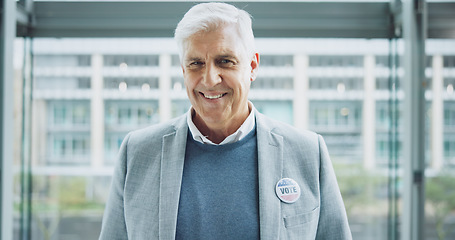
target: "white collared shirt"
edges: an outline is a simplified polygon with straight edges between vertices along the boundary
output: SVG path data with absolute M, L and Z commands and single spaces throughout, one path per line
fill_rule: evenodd
M 254 129 L 255 123 L 254 111 L 255 111 L 253 104 L 249 101 L 248 103 L 250 110 L 250 114 L 244 122 L 237 131 L 225 138 L 222 142 L 218 144 L 214 143 L 201 133 L 194 123 L 192 119 L 192 112 L 193 108 L 191 107 L 187 114 L 187 123 L 194 140 L 205 144 L 218 145 L 222 145 L 232 143 L 239 141 L 244 137 L 252 130 Z

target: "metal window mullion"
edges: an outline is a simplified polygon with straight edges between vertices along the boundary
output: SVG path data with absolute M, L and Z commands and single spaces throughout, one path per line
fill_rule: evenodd
M 424 192 L 425 150 L 425 103 L 424 92 L 427 86 L 424 70 L 425 68 L 426 10 L 426 2 L 423 0 L 405 0 L 403 3 L 403 36 L 405 45 L 404 58 L 404 67 L 405 71 L 404 82 L 404 90 L 405 94 L 404 107 L 404 147 L 403 178 L 403 199 L 402 206 L 403 210 L 401 228 L 401 239 L 406 240 L 423 240 L 424 236 L 424 203 L 425 199 Z
M 13 165 L 13 148 L 12 144 L 13 134 L 13 66 L 13 49 L 16 32 L 16 1 L 3 1 L 1 6 L 0 37 L 2 40 L 0 46 L 0 109 L 0 198 L 0 240 L 8 240 L 12 239 L 13 233 L 12 215 L 13 203 L 13 191 L 12 187 L 13 177 L 12 173 Z

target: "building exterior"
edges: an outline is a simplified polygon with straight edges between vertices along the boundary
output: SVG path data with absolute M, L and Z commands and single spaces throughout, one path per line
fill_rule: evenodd
M 75 177 L 85 177 L 85 200 L 104 202 L 107 197 L 109 182 L 120 144 L 127 132 L 171 119 L 185 113 L 189 108 L 175 44 L 172 39 L 36 39 L 33 43 L 33 96 L 31 157 L 33 174 L 52 182 L 52 176 Z M 250 98 L 259 111 L 271 117 L 303 129 L 309 129 L 321 134 L 327 143 L 338 177 L 342 179 L 350 171 L 336 170 L 341 166 L 354 166 L 366 171 L 385 173 L 389 169 L 391 157 L 395 154 L 400 158 L 402 145 L 401 136 L 402 123 L 401 111 L 403 96 L 400 79 L 403 73 L 400 67 L 393 67 L 393 60 L 399 65 L 400 43 L 393 43 L 383 40 L 340 39 L 257 39 L 257 46 L 261 54 L 258 80 L 252 83 Z M 455 41 L 435 41 L 428 43 L 428 64 L 426 72 L 430 85 L 426 93 L 428 114 L 426 156 L 429 172 L 436 172 L 455 166 Z M 372 230 L 359 229 L 356 236 L 367 236 L 371 239 L 383 239 L 377 228 L 384 228 L 387 213 L 386 209 L 380 225 Z M 43 194 L 36 193 L 35 199 L 46 199 L 51 183 L 37 186 Z M 354 219 L 351 223 L 355 235 L 356 228 Z
M 37 166 L 75 166 L 95 168 L 112 167 L 119 145 L 127 132 L 176 117 L 186 112 L 190 105 L 187 99 L 177 53 L 172 39 L 129 40 L 93 39 L 37 39 L 34 44 L 34 91 L 33 95 L 34 109 L 33 163 Z M 384 40 L 286 40 L 258 39 L 258 47 L 262 55 L 259 76 L 252 86 L 250 97 L 258 110 L 272 117 L 304 129 L 310 129 L 323 135 L 335 160 L 347 163 L 360 163 L 367 168 L 384 165 L 388 163 L 388 132 L 390 128 L 389 102 L 392 98 L 389 65 L 389 43 Z M 429 52 L 427 74 L 433 88 L 427 91 L 428 116 L 431 121 L 427 131 L 432 137 L 442 139 L 427 146 L 431 153 L 428 157 L 429 168 L 438 170 L 447 165 L 453 165 L 455 160 L 455 106 L 453 88 L 455 81 L 455 55 L 441 55 L 441 48 L 452 47 L 451 52 L 455 51 L 453 43 L 432 47 L 430 42 L 429 49 L 435 49 L 435 55 Z M 398 102 L 403 98 L 398 81 L 396 86 Z

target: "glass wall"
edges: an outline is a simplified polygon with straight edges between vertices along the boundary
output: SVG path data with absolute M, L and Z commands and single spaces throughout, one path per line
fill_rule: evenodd
M 429 83 L 428 89 L 425 94 L 427 105 L 426 126 L 427 124 L 426 155 L 426 180 L 425 184 L 426 196 L 425 203 L 426 239 L 455 239 L 455 146 L 455 94 L 453 90 L 455 82 L 455 40 L 427 40 L 427 63 L 426 76 Z
M 63 39 L 37 39 L 24 41 L 17 56 L 23 56 L 16 67 L 17 77 L 22 84 L 16 88 L 20 96 L 28 96 L 26 91 L 31 91 L 30 98 L 19 99 L 19 127 L 24 129 L 23 136 L 18 138 L 26 147 L 16 150 L 15 173 L 15 240 L 29 234 L 29 239 L 96 239 L 99 233 L 104 205 L 108 196 L 110 181 L 118 149 L 126 133 L 176 117 L 188 111 L 190 104 L 187 98 L 174 41 L 170 39 Z M 400 81 L 402 73 L 397 55 L 402 50 L 397 41 L 356 39 L 257 39 L 261 62 L 258 79 L 252 83 L 250 99 L 258 110 L 268 116 L 303 129 L 307 129 L 320 133 L 327 143 L 347 210 L 354 239 L 391 239 L 396 232 L 400 187 L 399 164 L 402 154 L 402 93 Z M 454 237 L 453 224 L 454 215 L 453 172 L 455 161 L 455 97 L 453 89 L 455 82 L 455 41 L 429 42 L 428 57 L 431 61 L 427 71 L 433 87 L 439 85 L 439 92 L 431 91 L 427 92 L 428 114 L 427 227 L 427 239 L 450 239 Z

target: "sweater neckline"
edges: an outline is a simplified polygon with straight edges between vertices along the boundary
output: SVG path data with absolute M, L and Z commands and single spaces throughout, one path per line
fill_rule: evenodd
M 256 125 L 245 137 L 238 141 L 231 143 L 219 145 L 216 145 L 204 143 L 199 142 L 195 140 L 194 139 L 191 132 L 189 130 L 188 133 L 187 141 L 190 142 L 200 148 L 210 151 L 216 151 L 232 149 L 242 145 L 247 142 L 256 137 Z

